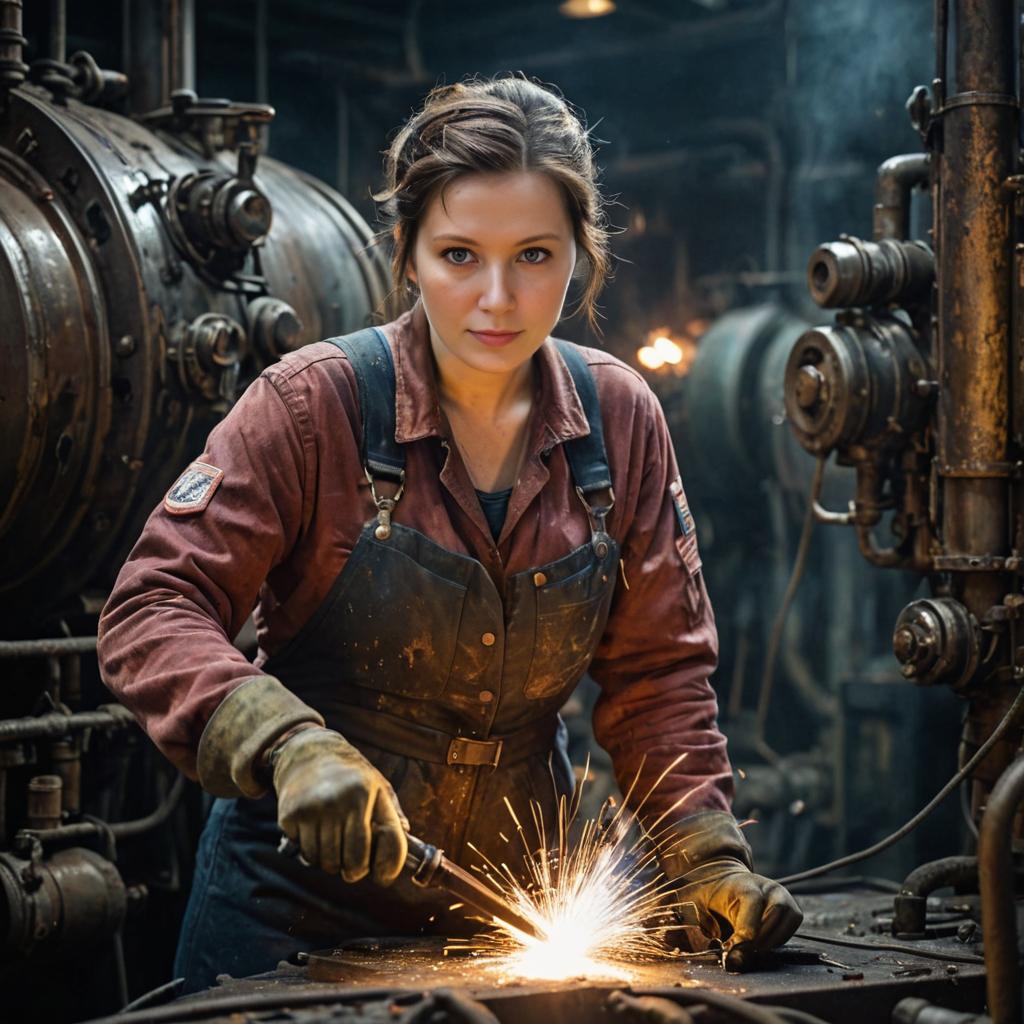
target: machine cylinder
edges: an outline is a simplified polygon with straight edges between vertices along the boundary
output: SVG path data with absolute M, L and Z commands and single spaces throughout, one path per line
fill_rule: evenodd
M 14 854 L 0 853 L 0 953 L 25 955 L 33 951 L 53 955 L 104 939 L 115 933 L 124 921 L 127 900 L 125 886 L 115 866 L 95 852 L 80 848 L 60 850 L 42 861 L 25 860 Z
M 923 242 L 907 242 L 888 239 L 876 242 L 866 241 L 850 236 L 845 236 L 838 241 L 821 245 L 812 255 L 808 265 L 808 285 L 815 302 L 826 309 L 892 303 L 911 303 L 927 299 L 934 277 L 934 255 Z

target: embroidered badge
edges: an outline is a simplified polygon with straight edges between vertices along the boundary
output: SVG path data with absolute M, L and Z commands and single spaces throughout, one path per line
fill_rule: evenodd
M 671 484 L 669 488 L 677 518 L 683 537 L 688 538 L 695 533 L 695 523 L 685 498 L 680 480 L 676 479 Z
M 188 466 L 168 492 L 164 500 L 165 509 L 172 514 L 181 515 L 201 512 L 206 508 L 224 476 L 224 470 L 196 460 Z
M 677 550 L 691 577 L 697 573 L 702 565 L 698 549 L 695 523 L 687 503 L 680 479 L 678 478 L 670 484 L 669 490 L 681 534 L 674 539 Z

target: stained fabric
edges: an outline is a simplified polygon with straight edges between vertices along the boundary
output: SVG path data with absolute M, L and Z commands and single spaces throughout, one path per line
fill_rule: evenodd
M 225 471 L 214 500 L 198 515 L 172 517 L 163 507 L 156 509 L 118 578 L 101 621 L 99 649 L 105 679 L 168 757 L 194 777 L 196 745 L 206 721 L 226 694 L 287 649 L 321 606 L 376 512 L 359 456 L 360 419 L 358 395 L 351 366 L 336 346 L 322 343 L 305 347 L 266 370 L 213 432 L 199 460 Z M 665 422 L 655 397 L 636 372 L 607 353 L 583 349 L 600 401 L 616 500 L 607 530 L 621 548 L 620 584 L 589 670 L 603 690 L 593 717 L 596 738 L 609 752 L 624 788 L 639 771 L 642 794 L 677 754 L 686 753 L 646 806 L 653 815 L 680 801 L 677 812 L 728 807 L 732 784 L 724 739 L 715 724 L 716 704 L 708 679 L 716 664 L 716 637 L 693 537 L 682 538 L 670 488 L 678 473 Z M 529 591 L 514 585 L 518 575 L 567 557 L 589 539 L 590 524 L 573 486 L 562 443 L 590 429 L 569 372 L 551 340 L 535 355 L 537 393 L 524 462 L 497 542 L 441 415 L 425 317 L 419 307 L 384 328 L 393 353 L 396 379 L 396 439 L 405 447 L 407 491 L 394 513 L 395 522 L 440 548 L 473 559 L 494 588 L 492 633 L 506 640 L 504 624 Z M 525 700 L 548 700 L 563 684 L 564 668 L 540 662 L 524 677 L 499 681 L 493 702 L 464 711 L 485 734 L 518 727 L 516 716 L 504 720 L 505 692 L 522 687 Z M 580 649 L 571 616 L 545 614 L 542 602 L 535 605 L 532 627 L 547 643 L 561 638 L 570 654 Z M 254 606 L 260 649 L 255 666 L 230 644 Z M 426 635 L 379 654 L 381 673 L 426 649 L 432 638 Z M 586 655 L 575 654 L 571 672 L 586 669 Z M 402 701 L 402 693 L 384 694 L 384 700 Z

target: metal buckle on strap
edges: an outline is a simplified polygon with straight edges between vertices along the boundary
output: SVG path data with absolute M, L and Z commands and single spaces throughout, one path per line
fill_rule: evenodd
M 450 742 L 447 753 L 447 765 L 489 766 L 495 769 L 499 763 L 503 746 L 503 740 L 475 740 L 463 737 L 454 737 Z

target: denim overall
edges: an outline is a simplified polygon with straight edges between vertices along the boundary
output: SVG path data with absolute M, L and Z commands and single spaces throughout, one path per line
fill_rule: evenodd
M 550 844 L 559 798 L 571 794 L 574 778 L 565 750 L 566 736 L 558 711 L 585 672 L 605 629 L 617 573 L 618 545 L 604 529 L 613 498 L 596 389 L 588 367 L 575 345 L 557 342 L 589 421 L 590 435 L 564 443 L 565 454 L 591 530 L 591 540 L 551 563 L 508 576 L 501 593 L 479 560 L 444 548 L 393 519 L 404 488 L 415 488 L 416 479 L 406 479 L 404 450 L 395 439 L 395 379 L 390 348 L 379 330 L 369 329 L 333 341 L 345 352 L 355 371 L 363 420 L 362 455 L 377 509 L 321 606 L 295 638 L 263 667 L 325 717 L 327 725 L 347 738 L 390 780 L 414 833 L 468 868 L 488 858 L 517 870 L 525 846 L 541 848 L 533 812 L 539 809 Z M 259 800 L 216 800 L 201 838 L 195 878 L 174 967 L 190 992 L 211 984 L 220 972 L 240 977 L 268 970 L 302 950 L 329 948 L 356 936 L 467 935 L 480 927 L 449 907 L 449 894 L 414 886 L 407 871 L 387 889 L 367 880 L 352 884 L 277 853 L 276 799 L 272 793 Z M 505 797 L 524 828 L 519 836 Z M 377 494 L 382 480 L 390 484 L 388 497 Z

